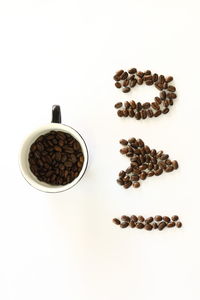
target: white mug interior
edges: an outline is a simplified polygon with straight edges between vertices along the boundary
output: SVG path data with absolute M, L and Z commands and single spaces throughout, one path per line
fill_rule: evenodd
M 22 174 L 28 183 L 35 188 L 41 191 L 46 192 L 53 193 L 62 192 L 69 189 L 78 183 L 78 182 L 83 176 L 86 170 L 88 162 L 88 151 L 85 142 L 81 136 L 77 131 L 70 127 L 66 125 L 57 123 L 51 123 L 37 129 L 30 134 L 24 141 L 21 147 L 19 157 L 19 161 L 20 167 Z M 47 133 L 52 130 L 55 130 L 65 132 L 71 135 L 80 143 L 82 150 L 84 158 L 84 162 L 81 170 L 78 176 L 71 183 L 64 185 L 51 185 L 44 182 L 38 180 L 35 175 L 31 171 L 29 165 L 28 157 L 31 145 L 39 136 Z

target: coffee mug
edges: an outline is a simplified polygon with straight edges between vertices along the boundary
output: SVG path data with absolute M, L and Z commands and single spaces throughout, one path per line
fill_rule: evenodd
M 71 127 L 63 124 L 61 124 L 61 113 L 60 106 L 54 105 L 52 108 L 52 122 L 39 128 L 34 131 L 26 138 L 22 144 L 19 156 L 19 163 L 21 172 L 23 176 L 30 185 L 35 188 L 41 191 L 45 192 L 54 193 L 66 191 L 76 185 L 84 175 L 87 168 L 88 162 L 88 150 L 85 142 L 81 135 L 77 131 Z M 84 158 L 84 162 L 81 170 L 78 176 L 73 181 L 68 184 L 64 185 L 51 185 L 44 182 L 38 180 L 35 175 L 31 172 L 28 159 L 30 148 L 32 144 L 38 137 L 47 133 L 51 131 L 51 130 L 60 131 L 64 132 L 69 134 L 77 140 L 81 146 Z

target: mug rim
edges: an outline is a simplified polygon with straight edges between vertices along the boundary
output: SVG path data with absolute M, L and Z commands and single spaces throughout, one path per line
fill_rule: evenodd
M 70 189 L 76 185 L 83 177 L 86 171 L 88 166 L 89 156 L 88 148 L 86 143 L 84 139 L 80 133 L 72 127 L 71 126 L 59 123 L 50 123 L 45 125 L 44 125 L 37 128 L 28 135 L 26 137 L 23 141 L 20 148 L 19 155 L 19 165 L 21 173 L 24 178 L 28 183 L 31 186 L 40 191 L 48 193 L 60 193 Z M 52 130 L 58 130 L 71 134 L 81 145 L 84 157 L 84 163 L 82 168 L 79 174 L 71 183 L 64 185 L 52 185 L 52 186 L 44 182 L 40 182 L 31 171 L 30 168 L 31 175 L 32 175 L 34 179 L 33 179 L 28 175 L 24 169 L 24 167 L 22 161 L 23 151 L 26 143 L 29 138 L 33 137 L 35 141 L 40 135 L 45 134 L 49 131 L 51 131 Z M 32 141 L 29 146 L 30 147 L 32 142 L 34 141 Z M 29 164 L 28 163 L 28 168 L 29 168 Z M 69 129 L 71 130 L 66 130 Z

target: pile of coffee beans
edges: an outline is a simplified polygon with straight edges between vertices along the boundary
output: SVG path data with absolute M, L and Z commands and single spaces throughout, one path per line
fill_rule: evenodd
M 140 229 L 145 229 L 149 231 L 153 229 L 163 230 L 165 228 L 171 228 L 175 227 L 180 228 L 182 227 L 182 223 L 179 221 L 179 217 L 176 215 L 172 216 L 171 218 L 167 216 L 163 216 L 157 215 L 153 218 L 153 217 L 144 218 L 143 216 L 139 216 L 133 215 L 131 217 L 124 215 L 120 219 L 116 218 L 113 219 L 113 223 L 120 226 L 122 228 L 126 228 L 128 227 Z
M 52 185 L 65 185 L 72 182 L 79 174 L 81 170 L 83 165 L 84 159 L 83 153 L 79 142 L 73 137 L 69 134 L 64 132 L 58 131 L 51 131 L 44 135 L 39 136 L 30 147 L 29 158 L 28 158 L 31 172 L 37 177 L 38 181 L 39 180 Z
M 123 70 L 120 70 L 114 75 L 115 85 L 118 88 L 124 87 L 121 89 L 125 93 L 129 92 L 133 88 L 137 85 L 141 85 L 144 83 L 149 86 L 150 85 L 154 85 L 161 93 L 153 99 L 155 101 L 142 103 L 131 100 L 133 101 L 118 102 L 115 104 L 115 108 L 118 109 L 117 114 L 120 117 L 127 117 L 136 118 L 137 120 L 155 117 L 161 116 L 159 115 L 163 114 L 167 114 L 170 108 L 173 104 L 174 99 L 176 99 L 176 88 L 170 83 L 174 80 L 172 76 L 165 77 L 164 75 L 152 74 L 150 70 L 148 70 L 145 72 L 137 71 L 137 68 L 132 68 L 127 72 Z
M 121 154 L 126 156 L 130 159 L 130 163 L 129 167 L 125 170 L 120 171 L 119 176 L 117 180 L 117 183 L 122 186 L 126 189 L 132 186 L 136 188 L 140 187 L 140 181 L 146 179 L 147 177 L 158 176 L 166 172 L 168 173 L 178 169 L 178 162 L 175 160 L 171 161 L 168 154 L 166 154 L 162 151 L 157 151 L 154 149 L 150 149 L 149 146 L 145 145 L 141 139 L 137 139 L 133 137 L 128 140 L 122 139 L 119 143 L 124 146 L 120 151 Z

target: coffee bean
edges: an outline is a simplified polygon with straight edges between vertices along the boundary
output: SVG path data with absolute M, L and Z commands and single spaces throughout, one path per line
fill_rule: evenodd
M 129 226 L 129 223 L 127 222 L 122 222 L 120 225 L 121 228 L 125 228 Z
M 146 110 L 143 109 L 141 112 L 142 119 L 146 119 L 147 118 L 147 114 Z
M 138 71 L 137 70 L 136 68 L 132 68 L 128 70 L 128 73 L 130 74 L 134 74 Z
M 175 226 L 175 222 L 171 222 L 166 225 L 168 226 L 166 227 L 171 228 Z
M 177 222 L 176 224 L 177 228 L 181 228 L 182 227 L 182 223 L 181 222 Z
M 157 97 L 154 98 L 154 99 L 157 104 L 160 105 L 162 102 L 161 98 Z
M 124 188 L 127 189 L 133 184 L 131 183 L 133 182 L 129 181 L 124 184 Z
M 137 216 L 133 215 L 132 214 L 131 219 L 132 221 L 136 223 L 138 220 Z
M 115 81 L 120 81 L 120 76 L 116 75 L 114 75 L 113 78 Z
M 123 170 L 121 172 L 120 170 L 119 176 L 120 178 L 124 178 L 126 174 Z
M 123 86 L 126 87 L 129 85 L 129 80 L 127 79 L 123 81 Z
M 177 97 L 177 95 L 176 94 L 172 92 L 171 94 L 170 92 L 170 99 L 176 99 Z
M 121 90 L 125 93 L 126 93 L 130 92 L 130 88 L 128 87 L 126 87 Z
M 169 166 L 164 170 L 167 172 L 171 172 L 175 169 L 174 168 L 173 166 Z
M 153 81 L 156 82 L 158 81 L 158 74 L 154 73 L 153 76 Z
M 158 222 L 162 221 L 162 216 L 158 215 L 157 214 L 154 218 L 155 221 Z
M 138 182 L 134 182 L 133 185 L 134 188 L 139 188 L 140 187 L 140 183 Z
M 130 101 L 130 104 L 133 109 L 137 108 L 136 107 L 136 105 L 135 101 L 131 100 L 133 101 Z
M 126 109 L 123 110 L 123 115 L 124 117 L 128 117 L 128 110 Z
M 156 117 L 160 116 L 162 112 L 159 110 L 155 113 L 154 112 L 154 117 Z
M 151 75 L 151 71 L 149 70 L 147 70 L 143 73 L 146 75 Z
M 129 223 L 130 222 L 130 218 L 128 216 L 124 215 L 121 217 L 121 220 Z
M 128 111 L 129 117 L 133 118 L 135 115 L 135 113 L 133 109 L 131 108 L 129 108 Z
M 175 92 L 176 90 L 177 89 L 173 86 L 169 85 L 167 90 L 171 92 Z
M 131 88 L 135 87 L 136 83 L 137 85 L 137 80 L 136 79 L 132 79 L 131 81 L 130 79 L 130 86 Z
M 153 85 L 153 80 L 146 80 L 145 83 L 146 81 L 146 85 L 151 86 L 149 85 Z
M 131 173 L 133 169 L 131 165 L 130 167 L 127 168 L 126 171 L 127 174 Z
M 169 103 L 172 107 L 173 103 L 173 100 L 171 99 L 170 98 Z
M 179 217 L 177 215 L 173 215 L 171 218 L 173 222 L 174 220 L 174 222 L 178 221 Z
M 150 108 L 147 112 L 148 117 L 152 118 L 153 116 L 154 115 L 152 110 Z
M 148 102 L 145 103 L 141 106 L 145 109 L 148 109 L 150 107 L 150 103 Z
M 158 224 L 154 222 L 152 225 L 153 227 L 153 229 L 157 229 L 158 228 Z
M 144 227 L 144 224 L 142 223 L 137 223 L 136 226 L 136 228 L 141 229 L 145 228 Z
M 137 102 L 136 106 L 136 110 L 139 111 L 143 110 L 142 109 L 142 104 L 139 102 Z
M 167 114 L 169 112 L 169 108 L 166 107 L 162 112 L 163 114 Z
M 160 108 L 159 104 L 156 102 L 152 102 L 151 105 L 152 108 L 156 110 L 159 110 Z
M 140 85 L 144 84 L 143 83 L 143 78 L 138 78 L 137 80 L 137 84 Z
M 118 142 L 121 142 L 119 143 L 125 146 L 128 144 L 128 141 L 124 139 L 122 139 Z
M 151 231 L 153 228 L 154 227 L 150 224 L 146 224 L 145 227 L 146 230 Z
M 135 114 L 135 118 L 138 120 L 142 119 L 141 118 L 141 114 L 142 113 L 138 112 Z
M 167 223 L 171 222 L 170 221 L 170 218 L 167 216 L 163 216 L 163 220 Z
M 119 108 L 122 107 L 122 102 L 118 102 L 115 104 L 115 108 Z
M 123 80 L 127 79 L 128 75 L 128 73 L 127 72 L 123 72 L 120 77 L 121 80 Z
M 156 83 L 155 86 L 159 91 L 162 91 L 163 89 L 163 84 L 161 83 Z
M 171 160 L 167 159 L 165 162 L 166 165 L 171 165 L 172 164 Z
M 145 221 L 144 217 L 140 215 L 139 217 L 138 215 L 138 221 L 140 222 L 144 222 Z
M 162 75 L 160 75 L 158 80 L 159 80 L 160 83 L 164 83 L 165 81 L 165 77 Z
M 178 163 L 175 159 L 173 162 L 172 160 L 172 165 L 174 169 L 178 169 Z
M 124 106 L 126 109 L 130 107 L 130 103 L 127 101 L 125 101 L 124 104 Z
M 160 231 L 164 229 L 165 228 L 167 224 L 165 222 L 161 222 L 158 226 L 158 228 Z
M 163 169 L 159 168 L 161 169 L 159 169 L 155 171 L 155 175 L 158 176 L 162 174 L 163 173 Z
M 137 71 L 137 76 L 142 78 L 144 75 L 144 73 L 140 71 L 138 73 Z
M 121 224 L 120 220 L 116 218 L 115 218 L 112 220 L 114 224 L 119 225 Z
M 117 81 L 115 84 L 116 88 L 121 88 L 121 83 Z
M 124 185 L 124 180 L 123 182 L 122 178 L 118 178 L 120 179 L 117 179 L 117 183 L 120 185 Z
M 123 154 L 124 154 L 128 153 L 128 149 L 129 151 L 128 147 L 123 147 L 125 148 L 120 149 L 120 153 Z
M 149 217 L 145 219 L 145 222 L 148 223 L 152 223 L 153 221 L 153 217 Z
M 160 98 L 161 100 L 165 100 L 166 98 L 166 93 L 167 92 L 164 91 L 160 92 Z
M 140 179 L 143 180 L 145 180 L 147 176 L 147 174 L 144 170 L 140 175 Z
M 132 220 L 131 219 L 130 226 L 131 228 L 135 228 L 136 227 L 136 223 Z
M 173 81 L 173 77 L 171 76 L 169 76 L 165 79 L 168 84 L 170 82 Z
M 123 114 L 123 110 L 118 110 L 117 113 L 119 117 L 123 117 L 124 115 Z
M 138 181 L 139 180 L 139 176 L 135 174 L 136 175 L 132 175 L 131 178 L 132 181 Z
M 124 70 L 120 69 L 122 70 L 117 71 L 115 75 L 117 76 L 121 76 L 124 72 Z

